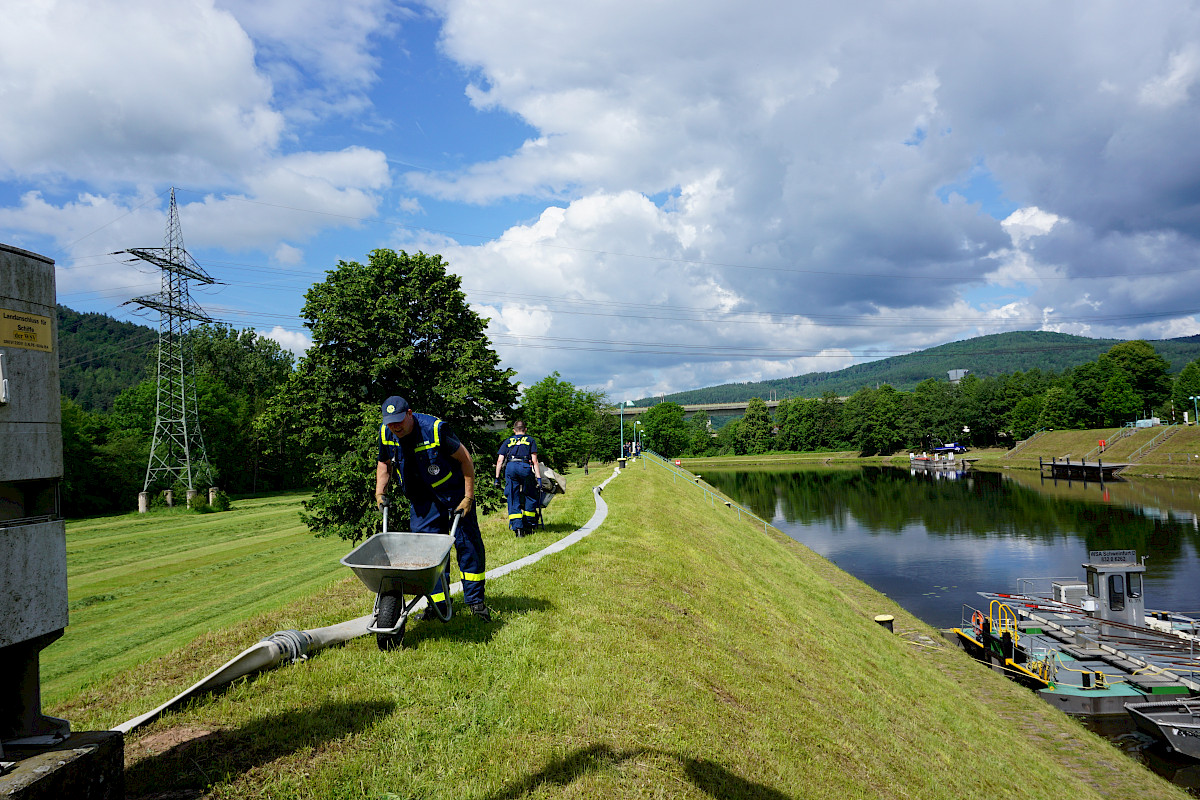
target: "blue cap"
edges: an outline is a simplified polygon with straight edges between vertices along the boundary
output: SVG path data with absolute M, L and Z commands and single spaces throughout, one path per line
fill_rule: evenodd
M 382 422 L 385 424 L 403 421 L 409 408 L 407 401 L 403 397 L 397 396 L 391 396 L 383 403 L 382 410 Z

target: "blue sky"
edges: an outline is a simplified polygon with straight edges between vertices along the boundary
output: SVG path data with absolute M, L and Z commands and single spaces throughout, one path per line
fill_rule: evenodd
M 349 0 L 335 4 L 313 0 L 39 0 L 6 8 L 0 53 L 0 241 L 55 258 L 60 303 L 138 321 L 125 301 L 157 290 L 158 277 L 108 254 L 127 248 L 162 244 L 169 187 L 176 187 L 185 241 L 192 255 L 223 285 L 195 290 L 195 297 L 216 319 L 261 331 L 300 353 L 308 342 L 299 315 L 305 289 L 336 264 L 383 246 L 443 253 L 482 315 L 502 360 L 529 384 L 554 371 L 578 385 L 604 389 L 614 401 L 726 382 L 787 377 L 999 331 L 1041 329 L 1103 337 L 1162 338 L 1200 333 L 1200 86 L 1200 6 L 1195 2 L 1064 2 L 855 4 L 593 0 L 552 4 L 538 0 Z

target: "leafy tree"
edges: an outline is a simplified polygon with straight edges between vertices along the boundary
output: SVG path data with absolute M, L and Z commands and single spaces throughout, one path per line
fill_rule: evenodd
M 1101 407 L 1101 401 L 1111 373 L 1111 366 L 1109 362 L 1097 361 L 1080 365 L 1071 371 L 1069 378 L 1071 403 L 1070 410 L 1073 427 L 1084 429 L 1101 427 L 1106 424 L 1106 419 Z
M 1181 420 L 1183 411 L 1189 412 L 1189 418 L 1193 423 L 1198 422 L 1195 418 L 1197 403 L 1189 398 L 1200 395 L 1200 361 L 1192 361 L 1183 367 L 1172 388 L 1172 400 L 1176 412 Z
M 812 413 L 812 424 L 811 433 L 806 433 L 809 449 L 829 449 L 844 446 L 847 440 L 845 432 L 844 411 L 841 399 L 832 391 L 825 391 L 816 405 L 811 407 Z
M 956 437 L 956 430 L 954 414 L 955 387 L 946 381 L 931 378 L 918 384 L 914 390 L 915 402 L 915 426 L 916 438 L 928 447 L 933 439 L 941 441 L 950 441 Z
M 1106 386 L 1100 401 L 1100 409 L 1104 416 L 1105 421 L 1108 425 L 1119 426 L 1134 419 L 1138 414 L 1142 404 L 1124 370 L 1114 370 Z
M 807 401 L 802 398 L 780 400 L 775 410 L 774 418 L 778 430 L 775 439 L 775 444 L 778 449 L 789 451 L 798 451 L 802 449 L 805 442 L 804 426 Z
M 128 509 L 143 484 L 149 451 L 149 437 L 140 431 L 114 429 L 111 415 L 88 411 L 64 396 L 62 410 L 64 473 L 62 495 L 65 516 L 76 517 Z
M 689 437 L 687 451 L 691 456 L 700 457 L 712 455 L 716 452 L 714 438 L 711 432 L 710 419 L 706 412 L 698 412 L 688 421 Z
M 1025 397 L 1018 401 L 1008 417 L 1009 427 L 1015 437 L 1022 440 L 1033 434 L 1038 429 L 1042 415 L 1044 400 L 1044 396 Z
M 374 529 L 377 520 L 373 499 L 373 474 L 378 441 L 379 405 L 388 395 L 401 394 L 415 411 L 432 414 L 450 423 L 469 450 L 478 450 L 488 438 L 482 426 L 499 414 L 510 415 L 516 396 L 512 370 L 501 369 L 485 333 L 486 321 L 469 308 L 458 277 L 450 273 L 441 256 L 382 249 L 371 251 L 366 264 L 342 261 L 307 292 L 302 314 L 314 341 L 285 386 L 258 423 L 264 436 L 294 437 L 308 456 L 317 489 L 302 515 L 312 530 L 353 539 Z
M 714 442 L 718 455 L 732 455 L 736 453 L 736 448 L 735 444 L 739 436 L 739 430 L 742 424 L 740 419 L 735 419 L 730 421 L 718 430 Z
M 644 436 L 649 443 L 649 447 L 665 458 L 672 458 L 683 453 L 689 443 L 689 433 L 683 406 L 668 402 L 656 404 L 646 411 L 642 418 L 644 429 Z
M 740 438 L 739 451 L 749 454 L 760 454 L 772 450 L 773 436 L 772 432 L 773 426 L 770 413 L 764 401 L 759 398 L 752 398 L 747 405 L 747 410 L 742 419 L 742 424 L 739 432 Z
M 1061 387 L 1053 387 L 1048 389 L 1044 397 L 1041 413 L 1038 420 L 1037 429 L 1052 430 L 1070 429 L 1070 419 L 1069 414 L 1070 400 L 1067 390 Z
M 597 418 L 604 414 L 608 404 L 604 393 L 597 390 L 580 389 L 562 380 L 559 372 L 555 372 L 524 390 L 519 413 L 525 420 L 538 443 L 539 459 L 554 468 L 564 472 L 570 463 L 582 466 L 598 451 Z
M 232 492 L 244 492 L 295 485 L 303 471 L 293 459 L 275 457 L 263 459 L 264 450 L 274 453 L 273 448 L 263 447 L 264 432 L 254 422 L 265 413 L 271 398 L 280 391 L 292 374 L 295 358 L 272 339 L 261 337 L 252 328 L 238 331 L 227 325 L 204 325 L 192 332 L 192 345 L 196 368 L 202 430 L 209 459 L 220 475 L 221 485 Z
M 1114 345 L 1101 359 L 1109 361 L 1128 375 L 1133 393 L 1137 395 L 1141 402 L 1141 407 L 1134 415 L 1138 415 L 1144 411 L 1152 412 L 1162 407 L 1169 400 L 1171 391 L 1170 365 L 1149 343 L 1143 340 L 1133 340 Z

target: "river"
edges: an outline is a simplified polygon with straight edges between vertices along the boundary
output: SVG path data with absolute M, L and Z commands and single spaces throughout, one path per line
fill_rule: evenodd
M 1055 481 L 1030 471 L 972 471 L 956 478 L 889 467 L 830 467 L 782 470 L 703 470 L 704 480 L 935 627 L 946 628 L 962 624 L 964 606 L 980 607 L 979 590 L 1016 591 L 1019 578 L 1080 577 L 1089 550 L 1135 550 L 1146 564 L 1146 606 L 1200 614 L 1200 483 L 1188 481 L 1136 480 L 1091 483 Z
M 975 592 L 1017 590 L 1022 578 L 1082 577 L 1081 566 L 1090 550 L 1132 550 L 1145 559 L 1145 606 L 1200 614 L 1200 481 L 1134 479 L 1102 483 L 1054 480 L 1029 471 L 970 471 L 959 477 L 887 467 L 823 467 L 798 470 L 703 470 L 703 479 L 791 536 L 881 592 L 926 623 L 942 629 L 964 625 L 963 607 L 987 608 Z M 1087 720 L 1086 725 L 1165 778 L 1200 798 L 1200 764 L 1162 751 L 1133 730 L 1132 720 L 1122 717 Z

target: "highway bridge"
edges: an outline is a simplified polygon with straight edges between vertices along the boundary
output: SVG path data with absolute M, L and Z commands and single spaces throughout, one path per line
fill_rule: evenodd
M 730 403 L 716 403 L 686 404 L 682 405 L 686 418 L 698 412 L 704 412 L 710 415 L 744 415 L 747 409 L 749 400 Z M 654 406 L 625 406 L 623 412 L 624 416 L 636 416 L 646 412 Z M 775 409 L 779 404 L 779 400 L 763 400 L 768 409 Z M 617 406 L 611 409 L 610 413 L 614 415 L 622 414 L 621 406 Z

